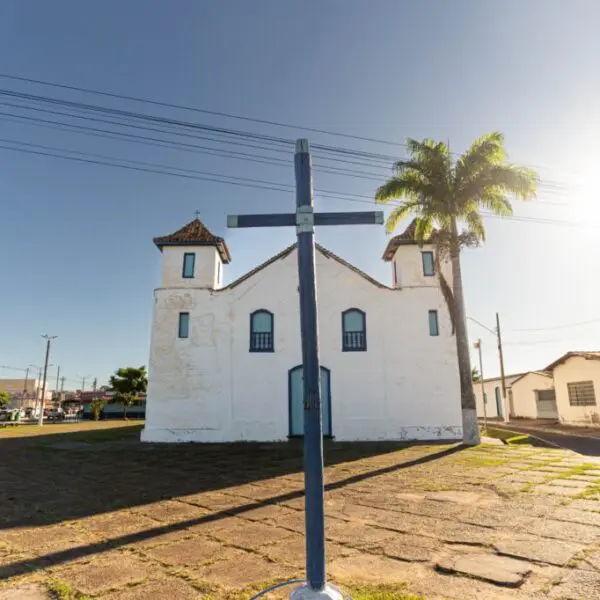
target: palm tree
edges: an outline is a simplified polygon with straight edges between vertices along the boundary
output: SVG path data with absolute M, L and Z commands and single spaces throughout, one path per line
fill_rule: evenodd
M 123 418 L 127 420 L 127 408 L 132 405 L 139 399 L 140 395 L 146 393 L 147 385 L 147 374 L 145 366 L 137 368 L 133 367 L 119 368 L 110 378 L 110 390 L 115 392 L 114 399 L 118 402 L 122 403 L 123 409 Z
M 461 388 L 461 400 L 464 443 L 474 445 L 479 443 L 479 433 L 472 381 L 460 260 L 461 247 L 477 245 L 486 240 L 481 208 L 501 216 L 511 215 L 513 210 L 508 195 L 524 200 L 535 197 L 538 175 L 532 169 L 507 163 L 503 135 L 495 131 L 474 141 L 469 149 L 454 161 L 447 145 L 427 139 L 420 142 L 409 138 L 406 145 L 409 157 L 395 163 L 393 176 L 376 190 L 376 202 L 385 203 L 401 198 L 401 203 L 395 203 L 386 223 L 388 233 L 392 232 L 403 218 L 412 215 L 416 217 L 415 239 L 420 242 L 429 241 L 436 244 L 437 275 L 448 306 L 456 341 Z M 452 287 L 448 285 L 439 267 L 442 258 L 448 256 L 452 265 Z M 466 229 L 459 231 L 459 225 L 465 225 Z

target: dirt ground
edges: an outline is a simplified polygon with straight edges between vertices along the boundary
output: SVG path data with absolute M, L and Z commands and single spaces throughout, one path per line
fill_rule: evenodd
M 275 582 L 304 576 L 302 445 L 298 444 L 147 445 L 137 442 L 140 425 L 112 423 L 84 423 L 0 431 L 0 600 L 55 597 L 67 600 L 88 597 L 121 600 L 171 598 L 242 599 Z M 326 443 L 326 492 L 328 572 L 331 579 L 360 598 L 397 598 L 462 599 L 473 598 L 491 600 L 534 598 L 572 600 L 600 598 L 600 464 L 567 451 L 527 446 L 488 445 L 470 449 L 454 444 L 342 444 Z M 286 599 L 290 589 L 267 596 Z M 383 583 L 387 592 L 369 594 Z

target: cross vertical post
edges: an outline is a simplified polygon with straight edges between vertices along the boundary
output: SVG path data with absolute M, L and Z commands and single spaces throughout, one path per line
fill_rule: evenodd
M 297 242 L 301 336 L 304 379 L 304 448 L 306 559 L 307 583 L 293 591 L 290 598 L 294 600 L 343 600 L 341 592 L 326 582 L 325 561 L 324 504 L 324 476 L 318 324 L 314 229 L 315 225 L 340 225 L 383 224 L 383 211 L 340 213 L 314 213 L 311 162 L 308 140 L 300 139 L 296 142 L 295 165 L 296 187 L 296 213 L 251 215 L 228 215 L 227 227 L 239 228 L 296 226 Z
M 298 140 L 296 144 L 295 164 L 297 213 L 299 222 L 297 226 L 300 315 L 302 338 L 302 351 L 304 378 L 304 454 L 305 478 L 306 559 L 307 578 L 311 588 L 319 591 L 325 584 L 324 512 L 323 453 L 320 380 L 317 298 L 315 262 L 313 195 L 311 167 L 311 160 L 307 140 Z

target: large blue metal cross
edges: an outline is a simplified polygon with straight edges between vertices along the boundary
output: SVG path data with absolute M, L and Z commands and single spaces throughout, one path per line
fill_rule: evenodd
M 316 592 L 324 589 L 326 584 L 325 565 L 323 457 L 317 305 L 316 290 L 314 225 L 383 224 L 383 212 L 377 211 L 344 213 L 332 212 L 314 213 L 311 165 L 308 140 L 300 139 L 296 142 L 295 165 L 296 187 L 296 212 L 283 214 L 229 215 L 227 221 L 228 227 L 267 227 L 296 226 L 297 238 L 302 356 L 304 371 L 304 444 L 305 490 L 306 562 L 308 586 Z

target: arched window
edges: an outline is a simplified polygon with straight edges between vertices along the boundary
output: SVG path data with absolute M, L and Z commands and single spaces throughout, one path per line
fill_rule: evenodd
M 347 310 L 342 313 L 342 351 L 366 351 L 367 347 L 366 342 L 366 314 L 361 310 L 354 308 Z
M 250 352 L 274 352 L 274 338 L 273 334 L 274 326 L 274 321 L 273 314 L 267 310 L 261 309 L 254 312 L 250 316 Z

